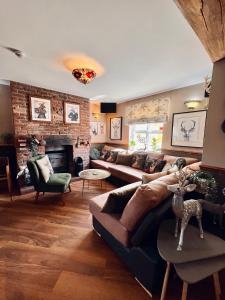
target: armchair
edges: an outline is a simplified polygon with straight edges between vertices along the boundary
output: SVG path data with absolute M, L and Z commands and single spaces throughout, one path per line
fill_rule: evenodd
M 43 157 L 43 156 L 39 155 L 28 160 L 27 165 L 28 168 L 30 173 L 31 179 L 32 182 L 36 191 L 36 194 L 35 201 L 38 201 L 39 195 L 41 191 L 44 195 L 46 191 L 47 192 L 58 193 L 64 194 L 68 188 L 71 193 L 70 181 L 71 183 L 71 174 L 67 173 L 58 173 L 52 174 L 47 182 L 44 181 L 40 172 L 38 166 L 36 162 L 39 159 Z M 64 200 L 63 203 L 64 205 Z

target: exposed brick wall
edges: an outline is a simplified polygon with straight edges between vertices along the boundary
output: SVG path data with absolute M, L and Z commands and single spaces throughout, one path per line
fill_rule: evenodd
M 73 142 L 74 157 L 81 156 L 84 160 L 84 166 L 89 165 L 89 146 L 82 146 L 78 148 L 75 147 L 76 140 L 78 136 L 82 139 L 90 139 L 89 127 L 90 119 L 90 115 L 89 100 L 85 98 L 80 97 L 54 91 L 15 82 L 10 82 L 11 91 L 15 137 L 16 138 L 23 136 L 27 138 L 34 134 L 38 136 L 63 135 L 69 136 Z M 52 123 L 36 122 L 30 122 L 29 105 L 29 96 L 35 96 L 43 98 L 51 99 L 52 107 Z M 64 101 L 68 101 L 76 103 L 80 105 L 80 124 L 64 124 L 63 114 L 64 108 Z M 26 162 L 30 155 L 28 149 L 24 151 L 17 148 L 17 159 L 18 165 L 24 165 Z

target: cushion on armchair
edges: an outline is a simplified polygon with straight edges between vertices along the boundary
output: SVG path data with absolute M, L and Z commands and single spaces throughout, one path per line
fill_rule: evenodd
M 122 213 L 127 203 L 133 195 L 134 193 L 141 184 L 141 181 L 140 181 L 122 187 L 117 189 L 114 191 L 110 192 L 110 195 L 109 193 L 108 198 L 101 211 L 105 213 Z
M 54 172 L 48 157 L 46 154 L 45 156 L 41 158 L 36 160 L 36 163 L 45 182 L 47 183 L 50 177 L 50 175 L 54 173 Z

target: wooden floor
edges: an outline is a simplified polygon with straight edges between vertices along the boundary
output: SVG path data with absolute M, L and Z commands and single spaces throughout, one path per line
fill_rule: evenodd
M 0 194 L 0 300 L 127 300 L 146 300 L 151 298 L 137 283 L 131 274 L 110 248 L 93 230 L 91 224 L 91 217 L 88 210 L 88 200 L 92 197 L 114 187 L 110 184 L 104 185 L 104 191 L 97 186 L 92 185 L 85 191 L 83 199 L 81 192 L 82 182 L 73 182 L 72 187 L 72 192 L 65 195 L 66 206 L 60 206 L 59 202 L 60 198 L 57 194 L 48 194 L 40 199 L 38 204 L 33 203 L 34 193 L 23 196 L 14 197 L 15 201 L 11 205 L 7 196 Z M 189 300 L 210 300 L 214 299 L 212 283 L 209 279 L 190 288 Z M 171 278 L 168 294 L 168 300 L 180 299 L 181 284 L 178 278 Z M 154 295 L 153 300 L 159 299 L 159 295 Z

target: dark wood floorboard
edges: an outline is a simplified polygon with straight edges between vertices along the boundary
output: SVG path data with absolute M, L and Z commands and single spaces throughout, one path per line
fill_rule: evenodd
M 83 198 L 81 192 L 82 182 L 73 182 L 72 187 L 72 192 L 64 195 L 66 206 L 60 206 L 60 195 L 50 194 L 41 197 L 38 204 L 34 204 L 35 193 L 14 197 L 14 202 L 10 203 L 7 195 L 0 194 L 0 300 L 127 300 L 145 300 L 150 299 L 149 295 L 137 284 L 132 275 L 116 255 L 108 246 L 93 230 L 91 224 L 91 218 L 88 208 L 88 200 L 94 196 L 115 188 L 110 184 L 104 185 L 104 191 L 98 186 L 90 185 L 89 189 L 86 188 Z M 188 299 L 193 300 L 214 300 L 214 293 L 212 280 L 208 279 L 190 287 Z M 171 277 L 167 300 L 180 299 L 181 283 L 179 279 Z M 158 300 L 160 295 L 154 295 L 153 300 Z M 225 278 L 224 274 L 221 274 L 221 282 Z

